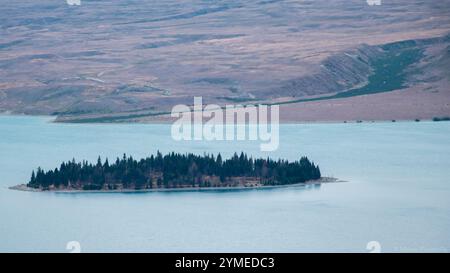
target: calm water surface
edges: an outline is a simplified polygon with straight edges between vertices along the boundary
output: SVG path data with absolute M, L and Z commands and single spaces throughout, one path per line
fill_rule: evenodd
M 176 142 L 170 138 L 170 125 L 80 125 L 51 123 L 49 118 L 35 117 L 0 116 L 0 251 L 51 251 L 64 252 L 68 241 L 80 241 L 82 251 L 171 252 L 257 252 L 348 251 L 365 252 L 368 241 L 378 241 L 385 252 L 408 251 L 414 252 L 431 251 L 450 252 L 450 122 L 282 125 L 280 131 L 281 144 L 277 152 L 261 153 L 257 142 Z M 163 152 L 221 153 L 226 156 L 242 151 L 258 156 L 280 157 L 294 160 L 305 154 L 319 164 L 324 175 L 337 177 L 349 182 L 317 186 L 276 189 L 188 192 L 70 194 L 58 193 L 34 193 L 9 190 L 9 186 L 26 182 L 36 167 L 55 168 L 63 161 L 73 158 L 95 161 L 98 155 L 112 159 L 125 153 L 141 158 L 159 150 Z

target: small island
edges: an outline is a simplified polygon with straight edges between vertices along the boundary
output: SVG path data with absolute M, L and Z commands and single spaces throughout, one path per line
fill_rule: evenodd
M 46 172 L 40 168 L 32 172 L 30 181 L 25 185 L 16 186 L 11 189 L 38 191 L 141 191 L 163 189 L 216 188 L 257 187 L 265 187 L 298 184 L 324 180 L 324 182 L 332 182 L 321 177 L 320 168 L 306 157 L 302 157 L 296 161 L 290 162 L 282 159 L 276 160 L 268 158 L 259 158 L 255 159 L 242 152 L 239 156 L 236 152 L 231 158 L 224 160 L 220 154 L 216 156 L 207 154 L 203 155 L 172 153 L 163 155 L 159 152 L 156 154 L 138 161 L 124 154 L 122 158 L 118 158 L 111 164 L 107 159 L 103 162 L 99 156 L 96 164 L 92 164 L 85 161 L 79 162 L 73 161 L 63 162 L 60 167 Z

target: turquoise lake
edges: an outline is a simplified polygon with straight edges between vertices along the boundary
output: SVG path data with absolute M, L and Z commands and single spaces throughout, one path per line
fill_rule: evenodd
M 170 136 L 170 125 L 156 124 L 64 124 L 52 123 L 49 117 L 0 116 L 0 252 L 68 252 L 65 245 L 70 241 L 79 241 L 82 252 L 341 252 L 368 252 L 366 246 L 369 241 L 378 241 L 382 252 L 450 252 L 450 122 L 407 122 L 280 125 L 280 148 L 275 152 L 260 152 L 258 141 L 174 141 Z M 60 163 L 71 159 L 95 161 L 99 157 L 113 159 L 126 153 L 136 158 L 145 157 L 157 151 L 168 152 L 221 153 L 225 158 L 241 150 L 256 156 L 267 156 L 295 160 L 305 155 L 320 165 L 323 175 L 336 177 L 348 182 L 312 186 L 249 190 L 132 193 L 38 193 L 9 190 L 9 186 L 28 182 L 32 170 L 40 166 L 46 169 L 58 167 Z

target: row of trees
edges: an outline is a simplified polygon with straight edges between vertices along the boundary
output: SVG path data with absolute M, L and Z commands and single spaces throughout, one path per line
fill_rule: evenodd
M 254 159 L 245 153 L 237 154 L 228 159 L 223 160 L 221 155 L 203 155 L 171 153 L 163 156 L 159 151 L 157 154 L 138 161 L 124 154 L 121 159 L 117 158 L 115 162 L 110 164 L 107 158 L 104 162 L 99 157 L 96 164 L 91 164 L 86 161 L 78 162 L 74 160 L 62 163 L 60 167 L 46 172 L 40 168 L 33 172 L 28 186 L 36 188 L 63 187 L 80 187 L 84 189 L 101 189 L 106 187 L 112 189 L 119 185 L 126 189 L 131 187 L 139 189 L 155 187 L 155 180 L 158 187 L 181 186 L 193 185 L 204 186 L 211 185 L 203 180 L 207 177 L 216 177 L 219 182 L 225 185 L 229 182 L 231 178 L 240 177 L 257 179 L 261 184 L 272 185 L 299 183 L 320 178 L 321 176 L 320 169 L 306 157 L 294 162 L 290 162 L 286 160 L 273 160 L 269 158 Z

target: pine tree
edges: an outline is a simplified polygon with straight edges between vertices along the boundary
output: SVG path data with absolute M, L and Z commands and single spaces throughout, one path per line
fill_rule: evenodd
M 155 175 L 158 182 L 158 186 L 173 187 L 193 186 L 197 184 L 201 186 L 212 186 L 209 182 L 204 180 L 208 176 L 216 177 L 224 185 L 229 186 L 234 177 L 242 177 L 257 178 L 263 185 L 298 183 L 313 179 L 319 179 L 321 175 L 319 167 L 305 157 L 301 157 L 298 161 L 290 162 L 286 160 L 279 160 L 275 161 L 269 158 L 263 159 L 254 159 L 243 152 L 238 156 L 237 152 L 230 158 L 224 161 L 219 153 L 217 156 L 206 154 L 202 156 L 191 154 L 179 154 L 173 152 L 164 156 L 158 151 L 157 155 L 137 161 L 130 156 L 123 155 L 122 159 L 117 158 L 114 164 L 109 164 L 108 159 L 102 164 L 100 156 L 94 166 L 86 161 L 77 164 L 74 160 L 62 163 L 59 168 L 46 172 L 38 167 L 37 172 L 33 171 L 28 185 L 32 187 L 39 187 L 46 188 L 53 186 L 81 185 L 85 189 L 102 189 L 106 183 L 108 188 L 114 188 L 116 184 L 120 184 L 126 189 L 133 185 L 137 189 L 152 187 L 151 182 Z

